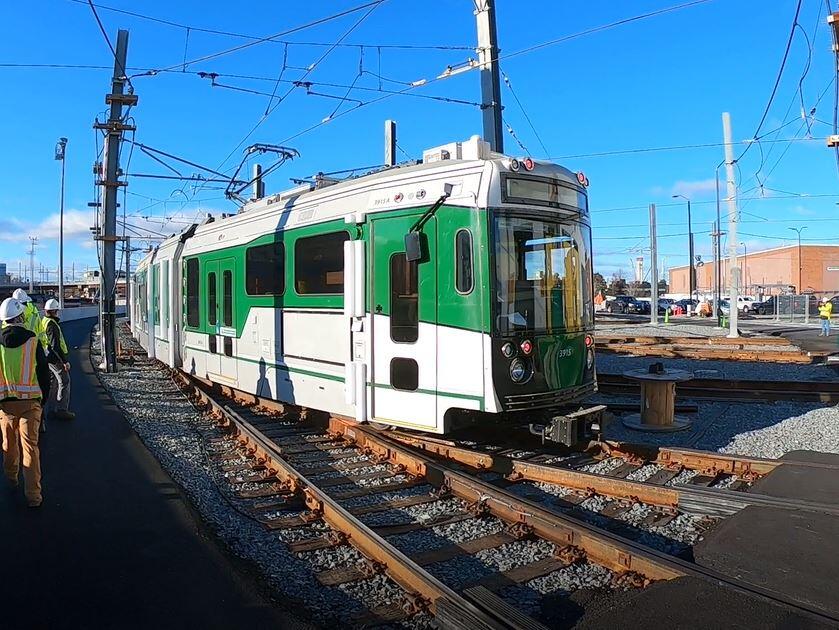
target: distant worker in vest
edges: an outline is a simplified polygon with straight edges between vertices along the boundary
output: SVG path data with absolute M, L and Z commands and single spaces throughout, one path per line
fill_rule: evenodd
M 8 483 L 13 487 L 17 487 L 21 461 L 21 450 L 25 497 L 30 508 L 39 507 L 42 503 L 40 457 L 38 444 L 43 402 L 49 395 L 50 383 L 50 372 L 44 349 L 33 332 L 24 327 L 25 307 L 21 302 L 13 298 L 7 298 L 0 305 L 0 320 L 4 326 L 0 330 L 0 427 L 2 435 L 4 470 Z
M 821 321 L 821 331 L 819 335 L 827 337 L 830 335 L 830 321 L 832 313 L 832 303 L 825 297 L 823 297 L 819 306 L 819 317 Z
M 60 324 L 59 314 L 60 306 L 58 301 L 50 298 L 45 305 L 45 315 L 43 319 L 43 329 L 47 339 L 47 355 L 49 367 L 52 376 L 49 399 L 46 405 L 47 417 L 63 420 L 71 420 L 75 418 L 75 413 L 69 410 L 70 394 L 70 374 L 69 351 Z
M 47 345 L 46 338 L 43 333 L 41 316 L 37 308 L 28 294 L 23 289 L 19 288 L 13 292 L 12 297 L 24 305 L 25 309 L 23 317 L 23 326 L 37 335 L 45 349 Z

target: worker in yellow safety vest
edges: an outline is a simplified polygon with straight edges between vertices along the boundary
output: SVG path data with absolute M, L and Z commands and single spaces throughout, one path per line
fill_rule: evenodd
M 47 340 L 44 333 L 42 319 L 38 310 L 31 298 L 23 289 L 19 288 L 13 292 L 12 297 L 18 300 L 24 307 L 23 323 L 24 327 L 33 332 L 38 338 L 46 351 L 47 345 Z
M 50 383 L 50 374 L 44 349 L 33 332 L 24 327 L 25 307 L 18 299 L 8 298 L 0 304 L 0 320 L 3 324 L 0 334 L 0 428 L 3 440 L 4 472 L 10 486 L 17 487 L 20 469 L 21 452 L 26 501 L 30 507 L 39 507 L 42 502 L 40 460 L 38 441 L 42 412 L 42 401 L 49 395 Z
M 61 420 L 73 420 L 76 414 L 69 410 L 70 392 L 70 374 L 69 351 L 59 321 L 60 304 L 56 299 L 48 299 L 45 305 L 45 314 L 43 322 L 44 331 L 48 341 L 47 352 L 49 367 L 52 376 L 49 399 L 46 405 L 45 409 L 49 417 Z
M 827 337 L 830 335 L 830 321 L 832 313 L 832 303 L 825 297 L 821 299 L 821 303 L 818 308 L 819 312 L 819 316 L 821 323 L 821 331 L 819 335 Z

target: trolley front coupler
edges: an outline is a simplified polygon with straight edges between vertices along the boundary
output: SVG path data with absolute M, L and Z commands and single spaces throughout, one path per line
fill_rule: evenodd
M 607 417 L 606 405 L 597 405 L 585 408 L 566 414 L 551 416 L 549 424 L 529 424 L 530 433 L 541 437 L 543 443 L 548 440 L 560 443 L 570 447 L 576 444 L 587 441 L 601 434 Z

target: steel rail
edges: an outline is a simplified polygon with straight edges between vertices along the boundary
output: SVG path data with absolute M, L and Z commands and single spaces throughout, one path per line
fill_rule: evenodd
M 839 515 L 839 506 L 806 500 L 777 497 L 749 492 L 691 486 L 663 486 L 645 482 L 612 477 L 607 475 L 565 468 L 555 465 L 532 462 L 503 455 L 472 450 L 413 435 L 389 431 L 388 435 L 401 442 L 437 456 L 480 470 L 491 471 L 505 476 L 512 481 L 525 480 L 559 485 L 585 492 L 592 492 L 614 498 L 641 502 L 665 508 L 679 509 L 686 512 L 717 516 L 730 516 L 750 505 L 768 506 L 799 511 L 804 510 Z
M 748 380 L 706 379 L 694 379 L 677 384 L 677 392 L 681 397 L 738 400 L 778 400 L 832 403 L 839 402 L 839 383 L 833 382 Z M 620 394 L 640 392 L 640 385 L 619 374 L 598 374 L 598 384 L 600 392 Z
M 411 612 L 418 612 L 426 607 L 436 615 L 438 606 L 456 610 L 461 627 L 477 630 L 497 630 L 514 627 L 495 619 L 433 576 L 354 516 L 292 466 L 283 456 L 281 449 L 255 427 L 229 407 L 221 405 L 189 376 L 181 370 L 180 374 L 192 387 L 194 392 L 220 416 L 246 450 L 266 467 L 290 493 L 302 493 L 308 508 L 334 529 L 345 533 L 349 543 L 367 557 L 380 564 L 388 575 L 410 594 Z M 411 474 L 423 475 L 425 471 L 421 463 L 410 467 Z
M 598 562 L 619 571 L 633 571 L 654 579 L 670 579 L 682 576 L 692 576 L 765 601 L 786 606 L 809 618 L 834 625 L 839 619 L 810 603 L 797 601 L 785 595 L 679 558 L 673 557 L 598 528 L 572 516 L 560 513 L 499 489 L 470 475 L 455 470 L 397 441 L 377 430 L 342 419 L 331 418 L 330 431 L 369 449 L 389 462 L 415 462 L 424 466 L 429 483 L 449 489 L 452 493 L 464 499 L 483 503 L 492 514 L 508 522 L 518 522 L 530 527 L 540 536 L 561 546 L 574 545 L 581 548 Z

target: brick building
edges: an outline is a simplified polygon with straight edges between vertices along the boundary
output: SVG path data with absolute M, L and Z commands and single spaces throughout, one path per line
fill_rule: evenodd
M 741 272 L 742 294 L 775 294 L 783 292 L 788 286 L 798 292 L 801 287 L 804 292 L 839 294 L 839 245 L 800 245 L 792 245 L 743 254 L 741 246 L 737 262 Z M 688 266 L 669 268 L 669 293 L 688 294 Z M 699 293 L 709 293 L 713 290 L 714 264 L 709 261 L 696 269 L 696 285 Z M 727 290 L 729 279 L 729 262 L 727 256 L 722 263 L 722 292 Z

